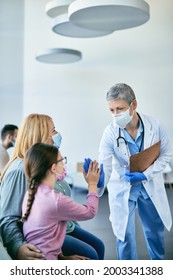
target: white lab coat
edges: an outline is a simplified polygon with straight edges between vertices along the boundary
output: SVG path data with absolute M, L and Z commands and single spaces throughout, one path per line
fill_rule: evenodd
M 129 164 L 129 156 L 130 152 L 125 142 L 121 142 L 120 146 L 118 149 L 116 140 L 119 135 L 119 128 L 113 121 L 105 130 L 102 137 L 99 150 L 99 162 L 103 164 L 105 175 L 105 184 L 104 188 L 97 189 L 100 197 L 104 193 L 105 186 L 107 186 L 109 195 L 110 219 L 115 236 L 120 240 L 124 241 L 125 234 L 128 218 L 129 211 L 128 206 L 128 202 L 131 185 L 125 181 L 124 175 L 128 168 L 123 166 Z M 144 149 L 149 147 L 160 140 L 161 140 L 161 145 L 160 154 L 156 161 L 147 169 L 143 172 L 147 178 L 147 181 L 143 181 L 143 185 L 156 208 L 162 221 L 167 229 L 170 230 L 172 223 L 171 214 L 165 189 L 162 171 L 163 171 L 167 164 L 171 159 L 172 153 L 168 139 L 164 130 L 160 125 L 158 121 L 149 116 L 141 115 L 144 125 L 145 130 L 144 139 Z M 121 134 L 124 136 L 122 131 Z

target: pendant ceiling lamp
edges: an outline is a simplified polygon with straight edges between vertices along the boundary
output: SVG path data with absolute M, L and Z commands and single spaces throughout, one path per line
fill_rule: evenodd
M 48 16 L 53 18 L 57 16 L 68 12 L 68 6 L 73 2 L 75 1 L 73 0 L 54 0 L 49 2 L 48 2 L 45 7 L 45 12 L 46 12 Z
M 80 60 L 82 56 L 81 52 L 77 51 L 77 50 L 61 48 L 50 48 L 52 49 L 48 49 L 40 51 L 36 54 L 36 59 L 41 62 L 47 63 L 58 64 L 72 63 Z
M 115 30 L 109 31 L 100 31 L 85 29 L 71 23 L 68 18 L 68 14 L 62 14 L 52 19 L 52 30 L 56 33 L 60 35 L 71 37 L 89 38 L 94 37 L 98 37 L 107 35 L 114 31 Z
M 143 0 L 74 0 L 69 6 L 68 10 L 69 20 L 74 24 L 83 28 L 94 30 L 108 31 L 113 30 L 118 30 L 130 28 L 138 26 L 143 24 L 148 21 L 150 16 L 149 13 L 149 5 Z

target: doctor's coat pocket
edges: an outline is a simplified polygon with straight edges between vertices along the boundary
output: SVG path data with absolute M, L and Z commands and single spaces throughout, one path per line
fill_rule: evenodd
M 115 166 L 119 164 L 120 166 L 124 168 L 124 167 L 128 167 L 129 165 L 129 157 L 127 151 L 127 149 L 120 150 L 117 146 L 115 148 L 114 146 L 114 151 L 113 164 L 115 164 Z M 125 144 L 124 146 L 126 146 Z

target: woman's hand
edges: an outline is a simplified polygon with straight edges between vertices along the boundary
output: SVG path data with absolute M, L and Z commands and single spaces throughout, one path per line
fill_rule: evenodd
M 17 255 L 17 259 L 20 260 L 39 260 L 44 258 L 44 256 L 37 247 L 31 244 L 28 243 L 21 245 L 19 248 Z
M 97 190 L 97 186 L 100 176 L 101 169 L 100 169 L 97 161 L 96 160 L 92 161 L 91 160 L 87 174 L 83 168 L 83 174 L 85 179 L 88 184 L 88 188 L 90 192 L 96 192 Z

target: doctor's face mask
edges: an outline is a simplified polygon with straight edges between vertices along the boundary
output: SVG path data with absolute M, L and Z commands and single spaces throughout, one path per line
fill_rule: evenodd
M 121 128 L 123 128 L 121 129 L 125 128 L 128 123 L 132 120 L 133 116 L 133 113 L 131 116 L 130 113 L 130 107 L 132 103 L 131 103 L 128 109 L 125 111 L 121 113 L 113 115 L 114 120 L 117 125 Z M 134 113 L 134 111 L 132 112 Z

